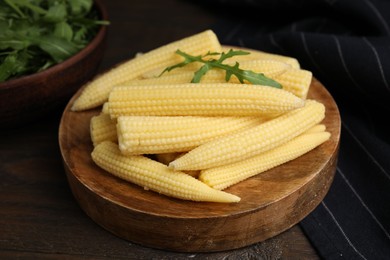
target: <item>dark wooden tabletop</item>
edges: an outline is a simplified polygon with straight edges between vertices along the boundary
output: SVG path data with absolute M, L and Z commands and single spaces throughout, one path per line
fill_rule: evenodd
M 207 253 L 182 253 L 165 251 L 144 247 L 119 238 L 105 230 L 91 220 L 78 205 L 69 188 L 63 167 L 58 142 L 58 129 L 63 107 L 47 115 L 43 120 L 36 121 L 15 129 L 2 130 L 0 140 L 0 259 L 183 259 L 318 259 L 318 255 L 309 242 L 298 225 L 266 241 L 248 247 L 226 252 Z M 192 1 L 168 0 L 135 0 L 129 1 L 105 0 L 111 23 L 109 29 L 107 47 L 100 70 L 106 69 L 121 61 L 131 58 L 138 52 L 146 51 L 211 27 L 219 19 L 215 14 Z

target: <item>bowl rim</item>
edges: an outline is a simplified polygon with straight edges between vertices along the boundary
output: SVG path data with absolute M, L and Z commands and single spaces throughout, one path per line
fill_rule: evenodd
M 0 90 L 4 90 L 24 85 L 28 82 L 33 81 L 50 74 L 59 72 L 65 68 L 69 67 L 88 56 L 104 39 L 107 33 L 107 25 L 101 25 L 98 31 L 91 41 L 82 49 L 74 55 L 63 61 L 42 71 L 12 79 L 5 81 L 0 83 Z M 94 0 L 94 5 L 97 9 L 99 13 L 102 20 L 108 20 L 108 12 L 101 0 Z

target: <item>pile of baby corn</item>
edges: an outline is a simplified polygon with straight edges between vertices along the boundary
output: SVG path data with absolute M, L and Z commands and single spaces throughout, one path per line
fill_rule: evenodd
M 90 131 L 93 144 L 92 159 L 99 167 L 120 178 L 164 195 L 185 200 L 231 203 L 240 201 L 239 197 L 223 190 L 246 179 L 294 159 L 312 150 L 330 138 L 330 134 L 321 123 L 325 116 L 325 106 L 318 101 L 306 99 L 312 78 L 312 72 L 302 69 L 295 58 L 257 51 L 250 51 L 249 55 L 232 57 L 228 62 L 239 63 L 240 68 L 260 72 L 281 84 L 282 89 L 265 86 L 240 83 L 234 76 L 226 83 L 224 71 L 214 69 L 205 74 L 200 83 L 190 83 L 195 71 L 202 65 L 193 63 L 160 75 L 165 68 L 181 62 L 182 58 L 174 52 L 179 49 L 192 55 L 203 55 L 208 52 L 227 52 L 228 48 L 221 46 L 216 36 L 210 29 L 139 55 L 100 75 L 87 84 L 72 106 L 72 111 L 81 111 L 101 106 L 101 113 L 91 118 Z

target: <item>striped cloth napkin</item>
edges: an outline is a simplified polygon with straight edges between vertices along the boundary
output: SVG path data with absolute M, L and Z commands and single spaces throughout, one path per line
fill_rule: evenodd
M 342 120 L 341 142 L 338 165 L 334 181 L 326 197 L 315 210 L 300 223 L 304 231 L 323 259 L 390 259 L 390 76 L 390 0 L 384 0 L 212 0 L 205 1 L 205 6 L 214 5 L 211 9 L 220 20 L 213 29 L 223 44 L 242 46 L 285 55 L 296 57 L 304 68 L 312 71 L 314 76 L 322 82 L 334 97 L 339 107 Z

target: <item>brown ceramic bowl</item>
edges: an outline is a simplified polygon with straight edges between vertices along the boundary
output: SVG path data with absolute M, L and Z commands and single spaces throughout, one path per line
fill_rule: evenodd
M 56 65 L 41 72 L 6 81 L 0 84 L 0 125 L 2 129 L 9 127 L 20 126 L 33 120 L 39 119 L 47 115 L 54 110 L 64 106 L 73 94 L 85 83 L 95 75 L 102 59 L 104 53 L 107 30 L 106 26 L 102 26 L 91 42 L 82 50 L 73 56 L 63 62 Z M 98 10 L 100 14 L 100 19 L 108 20 L 108 15 L 106 10 L 100 0 L 95 0 L 95 6 Z

